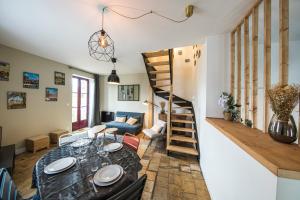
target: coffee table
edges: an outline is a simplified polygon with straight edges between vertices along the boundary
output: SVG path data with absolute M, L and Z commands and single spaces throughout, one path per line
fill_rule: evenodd
M 117 141 L 116 133 L 117 135 L 118 129 L 119 128 L 108 128 L 104 130 L 104 134 L 108 133 L 109 134 L 114 134 L 115 141 L 116 139 Z

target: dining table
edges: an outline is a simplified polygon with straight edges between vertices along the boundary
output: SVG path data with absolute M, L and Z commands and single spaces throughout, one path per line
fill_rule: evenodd
M 134 150 L 124 144 L 120 150 L 113 152 L 109 152 L 108 157 L 102 157 L 97 154 L 97 148 L 93 148 L 96 140 L 91 140 L 90 144 L 87 145 L 88 150 L 85 156 L 85 162 L 80 162 L 79 155 L 74 154 L 74 148 L 69 144 L 59 147 L 53 149 L 39 159 L 35 165 L 32 176 L 32 187 L 37 189 L 37 196 L 42 200 L 74 200 L 72 199 L 81 200 L 99 200 L 106 199 L 119 192 L 138 179 L 138 173 L 142 168 L 139 157 Z M 99 160 L 99 170 L 102 162 L 108 162 L 119 165 L 124 169 L 124 174 L 121 179 L 112 185 L 99 187 L 93 183 L 93 177 L 96 172 L 92 172 L 92 164 L 95 160 Z M 49 175 L 44 172 L 44 168 L 51 163 L 59 159 L 69 157 L 71 156 L 75 157 L 77 161 L 75 165 L 69 169 L 60 173 Z M 104 136 L 104 145 L 115 142 L 122 142 L 122 137 L 118 136 L 116 140 L 112 137 Z

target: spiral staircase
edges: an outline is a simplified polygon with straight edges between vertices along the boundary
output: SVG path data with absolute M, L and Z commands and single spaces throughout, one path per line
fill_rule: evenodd
M 199 157 L 198 139 L 198 135 L 197 131 L 196 124 L 195 114 L 192 102 L 182 98 L 173 93 L 173 49 L 166 49 L 166 50 L 151 52 L 142 53 L 144 61 L 150 84 L 155 94 L 156 95 L 168 101 L 168 110 L 173 112 L 167 112 L 167 142 L 166 146 L 168 153 L 171 152 L 182 153 L 191 155 Z

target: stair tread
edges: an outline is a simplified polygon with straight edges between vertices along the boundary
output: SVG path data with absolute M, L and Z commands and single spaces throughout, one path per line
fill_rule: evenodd
M 174 113 L 171 115 L 176 116 L 191 116 L 189 117 L 195 116 L 191 113 Z
M 184 142 L 193 143 L 197 143 L 197 142 L 194 138 L 190 137 L 176 135 L 172 135 L 170 138 L 170 140 L 172 140 Z
M 171 71 L 169 70 L 158 70 L 154 71 L 151 71 L 148 73 L 153 74 L 165 73 L 169 73 Z
M 170 77 L 165 77 L 167 78 L 153 78 L 150 80 L 155 81 L 162 81 L 171 80 Z
M 171 91 L 167 90 L 163 90 L 159 91 L 154 92 L 156 93 L 169 93 Z
M 192 109 L 192 107 L 188 106 L 183 106 L 179 107 L 173 107 L 173 109 Z
M 186 120 L 176 119 L 172 119 L 171 122 L 183 123 L 187 123 L 192 124 L 195 122 L 192 120 Z
M 180 127 L 172 126 L 171 130 L 174 131 L 190 132 L 195 132 L 195 129 L 190 128 L 186 128 Z
M 174 104 L 179 103 L 186 103 L 186 101 L 173 101 L 173 103 L 176 103 Z
M 158 66 L 169 65 L 169 61 L 159 61 L 157 62 L 150 62 L 146 64 L 149 66 L 153 66 L 151 67 Z
M 143 54 L 148 58 L 153 57 L 168 56 L 169 54 L 170 53 L 166 50 L 162 50 L 164 51 L 149 52 Z
M 196 155 L 197 157 L 198 153 L 197 150 L 193 148 L 185 147 L 174 145 L 168 145 L 167 148 L 167 150 L 176 152 L 188 154 L 192 155 Z
M 154 87 L 164 87 L 171 86 L 171 84 L 156 84 L 158 85 L 154 85 Z

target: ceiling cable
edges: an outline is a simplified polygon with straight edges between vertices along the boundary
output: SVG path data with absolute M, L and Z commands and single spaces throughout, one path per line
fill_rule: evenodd
M 169 17 L 163 15 L 155 11 L 151 11 L 153 10 L 144 13 L 140 15 L 134 17 L 128 16 L 119 12 L 115 10 L 110 7 L 104 7 L 102 10 L 102 21 L 103 19 L 103 14 L 105 10 L 109 10 L 122 17 L 129 19 L 135 20 L 143 17 L 147 15 L 153 14 L 160 17 L 173 22 L 176 23 L 181 23 L 187 20 L 189 17 L 184 18 L 186 19 L 180 20 L 176 20 Z M 126 8 L 128 8 L 127 6 Z M 131 9 L 133 9 L 132 7 Z

